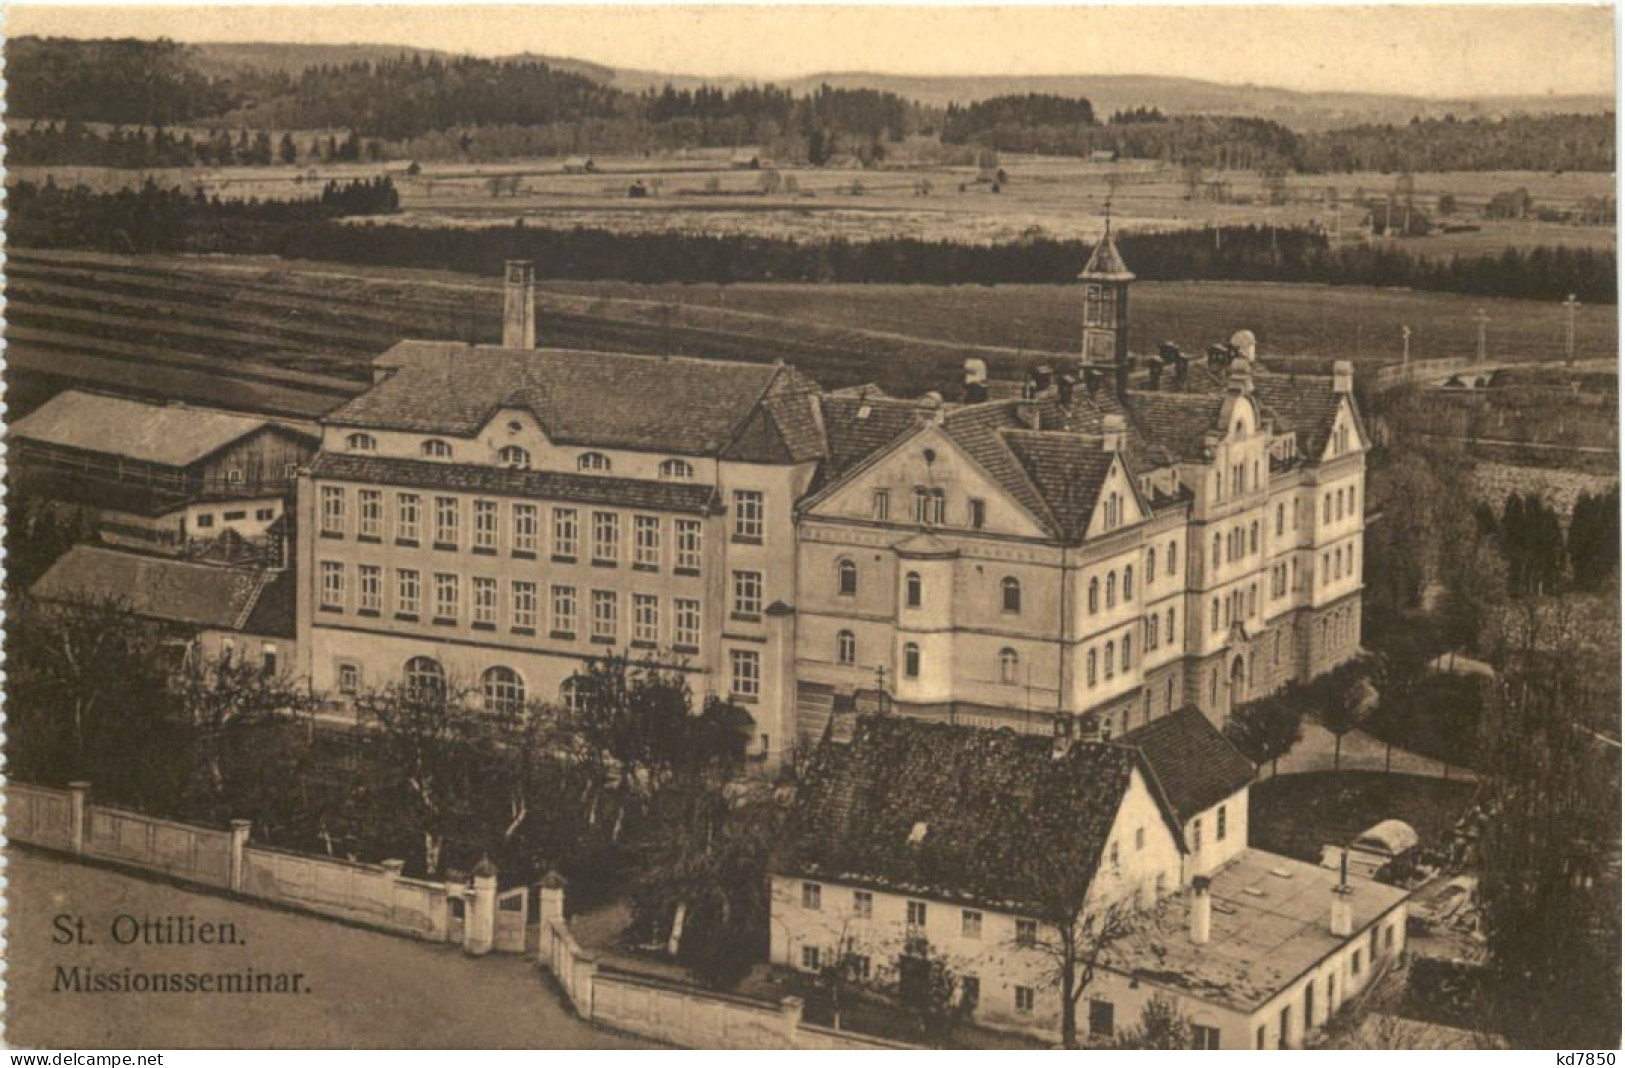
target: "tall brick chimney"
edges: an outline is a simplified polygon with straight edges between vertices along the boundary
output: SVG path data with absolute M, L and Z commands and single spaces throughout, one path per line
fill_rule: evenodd
M 531 261 L 507 261 L 505 278 L 502 347 L 531 349 L 536 347 L 534 266 Z

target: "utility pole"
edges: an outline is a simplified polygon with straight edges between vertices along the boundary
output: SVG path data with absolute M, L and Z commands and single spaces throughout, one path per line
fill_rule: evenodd
M 1566 365 L 1572 368 L 1575 360 L 1576 326 L 1576 313 L 1580 304 L 1575 294 L 1571 293 L 1563 305 L 1568 311 L 1566 327 Z
M 1408 367 L 1410 354 L 1410 342 L 1412 335 L 1412 329 L 1407 325 L 1401 327 L 1403 349 L 1402 360 L 1402 373 L 1408 371 Z
M 1482 365 L 1487 359 L 1487 336 L 1486 329 L 1489 318 L 1484 310 L 1480 308 L 1475 311 L 1474 320 L 1477 325 L 1477 362 Z

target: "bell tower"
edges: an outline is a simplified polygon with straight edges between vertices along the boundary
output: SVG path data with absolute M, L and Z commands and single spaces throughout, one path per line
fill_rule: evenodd
M 1128 334 L 1129 288 L 1135 276 L 1125 265 L 1112 237 L 1108 208 L 1105 231 L 1079 278 L 1084 284 L 1083 358 L 1086 366 L 1111 369 L 1124 385 L 1128 367 Z

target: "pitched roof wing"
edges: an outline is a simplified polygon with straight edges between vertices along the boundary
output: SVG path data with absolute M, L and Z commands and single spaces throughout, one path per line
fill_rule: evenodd
M 1114 463 L 1115 454 L 1104 451 L 1100 440 L 1075 435 L 1026 431 L 1004 431 L 1005 441 L 1020 461 L 1060 526 L 1061 533 L 1070 542 L 1081 542 L 1087 533 L 1101 489 Z
M 186 467 L 251 434 L 273 425 L 264 419 L 224 411 L 173 404 L 153 404 L 131 399 L 70 390 L 63 392 L 10 426 L 9 436 L 173 467 Z
M 1121 736 L 1119 743 L 1142 751 L 1180 820 L 1185 822 L 1247 787 L 1255 778 L 1255 767 L 1219 732 L 1199 709 L 1187 706 Z
M 61 602 L 114 598 L 134 614 L 147 618 L 205 628 L 238 629 L 238 623 L 262 589 L 262 572 L 250 569 L 220 566 L 128 552 L 91 545 L 77 545 L 60 557 L 32 587 L 32 594 L 42 600 Z

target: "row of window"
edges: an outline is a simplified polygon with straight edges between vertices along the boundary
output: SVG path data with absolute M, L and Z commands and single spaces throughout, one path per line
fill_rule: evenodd
M 507 548 L 515 555 L 534 557 L 542 552 L 541 507 L 530 502 L 513 502 L 508 505 Z M 638 569 L 658 569 L 662 564 L 665 521 L 660 516 L 636 515 L 631 517 L 631 564 Z M 617 512 L 595 511 L 590 513 L 590 558 L 594 564 L 619 564 L 623 554 L 623 517 Z M 432 497 L 432 544 L 438 548 L 460 549 L 465 512 L 461 498 L 446 496 Z M 496 553 L 502 540 L 501 502 L 476 498 L 472 503 L 472 533 L 470 545 L 475 552 Z M 572 507 L 551 508 L 551 556 L 572 561 L 581 553 L 581 511 Z M 697 573 L 701 567 L 703 527 L 701 519 L 674 519 L 674 567 L 677 571 Z M 398 543 L 419 544 L 423 534 L 424 500 L 419 493 L 396 492 L 394 536 Z M 365 488 L 356 491 L 357 538 L 381 541 L 385 534 L 384 492 Z M 320 530 L 324 537 L 343 537 L 348 531 L 349 494 L 344 486 L 321 487 Z
M 912 490 L 913 522 L 925 526 L 946 526 L 948 522 L 948 508 L 946 492 L 942 488 L 916 487 Z M 984 529 L 987 518 L 987 508 L 984 499 L 971 498 L 966 501 L 965 526 L 971 529 Z M 871 496 L 871 517 L 878 521 L 891 521 L 891 493 L 889 489 L 875 489 Z
M 211 529 L 215 526 L 216 514 L 207 512 L 201 512 L 194 515 L 194 528 L 202 530 Z M 247 520 L 247 511 L 243 509 L 222 511 L 218 518 L 224 523 L 242 522 Z M 254 517 L 256 522 L 268 522 L 274 520 L 276 512 L 273 507 L 255 508 Z
M 611 459 L 601 452 L 589 451 L 577 455 L 575 470 L 588 473 L 610 473 L 614 467 Z M 532 464 L 531 452 L 520 445 L 508 445 L 498 451 L 498 461 L 501 465 L 517 469 L 529 469 Z M 661 462 L 658 469 L 660 478 L 675 481 L 691 480 L 694 475 L 693 465 L 685 460 L 673 458 Z M 455 457 L 454 447 L 445 440 L 432 438 L 422 441 L 419 447 L 419 455 L 426 459 L 449 461 Z M 369 433 L 355 432 L 346 437 L 346 451 L 371 453 L 377 451 L 377 439 Z
M 495 629 L 504 618 L 511 631 L 537 633 L 543 629 L 540 586 L 534 580 L 510 580 L 505 605 L 500 603 L 501 584 L 494 577 L 474 576 L 468 579 L 468 622 L 477 629 Z M 577 586 L 557 584 L 549 588 L 547 629 L 555 638 L 575 639 L 580 622 L 581 598 Z M 631 600 L 632 641 L 641 645 L 659 645 L 668 634 L 663 625 L 662 599 L 656 594 L 632 593 Z M 612 645 L 620 640 L 621 595 L 617 590 L 589 590 L 591 640 Z M 463 577 L 453 573 L 432 573 L 432 621 L 452 626 L 463 621 Z M 425 587 L 423 574 L 415 568 L 395 568 L 392 605 L 395 616 L 415 619 L 423 615 Z M 697 649 L 701 632 L 701 601 L 688 598 L 672 598 L 669 641 L 678 648 Z M 384 568 L 362 563 L 355 567 L 355 611 L 361 615 L 382 616 L 385 607 Z M 321 561 L 319 603 L 323 611 L 343 612 L 349 609 L 349 567 L 340 561 Z
M 982 939 L 985 914 L 978 910 L 961 909 L 960 932 L 963 938 Z M 850 909 L 853 919 L 874 919 L 874 900 L 871 891 L 853 890 Z M 824 884 L 808 881 L 801 884 L 802 909 L 820 912 L 823 908 Z M 1017 918 L 1013 922 L 1013 939 L 1017 945 L 1034 945 L 1037 941 L 1038 929 L 1037 920 Z M 926 926 L 929 913 L 928 902 L 910 899 L 905 903 L 905 921 L 910 928 L 922 929 Z
M 1221 563 L 1229 563 L 1260 552 L 1260 529 L 1259 524 L 1255 519 L 1247 529 L 1239 525 L 1222 534 L 1218 530 L 1214 533 L 1212 545 L 1212 566 L 1214 570 L 1220 569 Z
M 1355 544 L 1336 547 L 1331 553 L 1323 553 L 1321 562 L 1322 572 L 1322 585 L 1326 585 L 1334 581 L 1339 581 L 1346 576 L 1352 576 L 1356 573 L 1355 566 Z
M 1355 515 L 1356 491 L 1354 486 L 1346 486 L 1323 495 L 1323 524 L 1329 524 L 1335 521 L 1342 521 L 1346 515 L 1351 517 Z
M 1213 597 L 1210 604 L 1210 631 L 1216 632 L 1230 626 L 1232 622 L 1254 618 L 1258 612 L 1258 586 L 1256 582 L 1244 588 L 1240 587 L 1233 589 L 1221 599 L 1217 596 Z
M 527 696 L 526 685 L 521 675 L 512 668 L 499 665 L 487 669 L 480 675 L 479 686 L 484 708 L 490 712 L 517 711 L 524 706 Z M 448 676 L 443 666 L 431 656 L 416 656 L 406 662 L 403 673 L 406 689 L 415 692 L 445 693 Z M 751 650 L 731 650 L 731 692 L 735 697 L 754 698 L 760 693 L 760 655 Z M 361 678 L 359 665 L 345 661 L 338 668 L 338 687 L 341 694 L 353 696 L 360 692 Z M 560 697 L 566 708 L 579 712 L 584 692 L 585 679 L 573 675 L 560 686 Z

